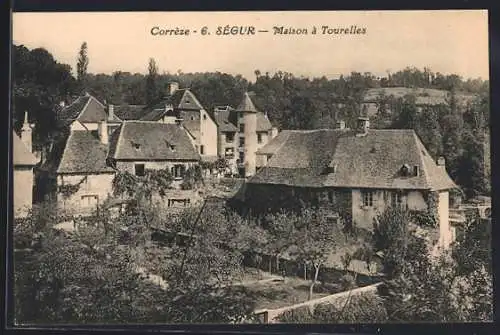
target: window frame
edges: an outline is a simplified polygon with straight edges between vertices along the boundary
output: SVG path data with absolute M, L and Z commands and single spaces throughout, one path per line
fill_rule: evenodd
M 362 201 L 363 207 L 369 208 L 370 207 L 374 207 L 374 202 L 375 204 L 374 197 L 375 199 L 374 194 L 375 192 L 371 190 L 363 190 L 362 193 Z
M 134 175 L 140 177 L 144 177 L 146 173 L 145 172 L 146 168 L 144 163 L 134 163 Z M 143 167 L 142 168 L 142 174 L 138 174 L 138 167 Z M 140 171 L 141 168 L 139 168 Z

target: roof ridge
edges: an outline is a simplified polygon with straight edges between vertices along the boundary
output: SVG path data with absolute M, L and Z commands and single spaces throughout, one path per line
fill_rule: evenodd
M 65 158 L 67 147 L 68 149 L 68 144 L 73 135 L 75 131 L 78 131 L 76 130 L 72 130 L 74 131 L 70 131 L 69 136 L 68 136 L 64 145 L 64 148 L 61 157 L 59 161 L 59 164 L 57 168 L 56 172 L 59 172 L 61 166 L 63 161 L 64 161 L 64 156 Z M 86 131 L 84 130 L 79 130 L 82 131 Z
M 91 98 L 90 93 L 88 96 L 89 98 L 84 106 L 81 110 L 80 112 L 75 119 L 76 120 L 78 120 L 82 115 L 90 103 L 91 99 L 90 96 Z
M 426 165 L 423 155 L 430 155 L 429 153 L 414 130 L 412 130 L 414 138 L 417 147 L 420 163 L 422 167 L 422 169 L 424 173 L 424 177 L 425 183 L 428 188 L 431 188 L 431 184 L 429 172 Z
M 115 147 L 114 153 L 112 158 L 115 159 L 115 156 L 116 158 L 120 148 L 120 146 L 122 139 L 122 133 L 124 125 L 126 122 L 124 121 L 117 129 L 118 132 L 116 136 L 117 136 L 116 145 L 116 149 Z

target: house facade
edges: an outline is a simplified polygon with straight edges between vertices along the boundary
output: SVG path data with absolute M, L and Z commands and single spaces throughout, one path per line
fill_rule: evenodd
M 208 162 L 214 162 L 217 158 L 217 126 L 214 120 L 199 101 L 193 92 L 188 89 L 179 89 L 178 83 L 170 83 L 169 91 L 166 98 L 161 100 L 146 112 L 146 114 L 139 120 L 144 121 L 151 121 L 170 124 L 180 123 L 186 130 L 189 134 L 194 145 L 202 160 Z
M 214 115 L 218 128 L 218 153 L 219 157 L 227 159 L 232 174 L 238 174 L 245 177 L 253 176 L 258 168 L 264 165 L 265 162 L 261 161 L 261 157 L 256 154 L 259 149 L 263 147 L 272 139 L 278 135 L 278 129 L 272 126 L 266 114 L 257 110 L 251 98 L 251 96 L 248 92 L 243 95 L 242 101 L 235 110 L 230 106 L 222 106 L 215 109 Z
M 373 220 L 388 207 L 400 207 L 426 215 L 435 221 L 440 233 L 439 246 L 448 247 L 454 235 L 449 223 L 449 191 L 457 187 L 446 172 L 444 159 L 434 160 L 413 130 L 388 130 L 370 129 L 368 118 L 359 118 L 357 130 L 344 128 L 306 131 L 302 130 L 284 130 L 266 146 L 258 151 L 258 155 L 263 157 L 267 162 L 247 184 L 244 200 L 248 205 L 259 211 L 264 211 L 287 207 L 292 208 L 306 204 L 329 209 L 334 213 L 353 222 L 357 227 L 368 229 L 373 228 Z
M 112 166 L 119 171 L 126 171 L 137 176 L 144 176 L 147 170 L 168 170 L 172 175 L 174 179 L 173 186 L 177 187 L 181 184 L 185 173 L 190 168 L 199 165 L 201 158 L 192 142 L 188 133 L 181 124 L 161 123 L 154 121 L 124 121 L 120 127 L 114 132 L 110 139 L 109 151 L 107 157 L 108 165 Z
M 12 135 L 13 143 L 13 154 L 12 158 L 13 166 L 13 202 L 14 218 L 21 218 L 26 216 L 30 211 L 32 207 L 33 201 L 34 168 L 37 163 L 37 159 L 32 152 L 32 127 L 28 122 L 27 114 L 26 112 L 20 138 L 14 131 Z
M 112 182 L 117 171 L 126 171 L 138 176 L 144 175 L 147 170 L 156 169 L 168 169 L 174 177 L 174 186 L 180 184 L 187 169 L 199 163 L 200 159 L 188 131 L 180 124 L 165 124 L 157 122 L 139 121 L 123 121 L 115 114 L 113 105 L 104 105 L 92 96 L 87 94 L 62 110 L 60 114 L 60 121 L 68 128 L 68 136 L 57 145 L 46 169 L 54 175 L 57 202 L 61 210 L 67 214 L 87 214 L 100 207 L 100 205 L 113 194 Z

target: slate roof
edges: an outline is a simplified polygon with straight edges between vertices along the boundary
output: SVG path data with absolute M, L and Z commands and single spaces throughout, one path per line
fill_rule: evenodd
M 85 174 L 96 173 L 112 173 L 115 171 L 106 165 L 106 160 L 108 148 L 107 145 L 101 143 L 100 140 L 89 131 L 85 130 L 75 130 L 77 131 L 72 131 L 66 141 L 66 144 L 58 167 L 57 172 L 62 174 L 69 173 Z
M 124 121 L 120 127 L 110 136 L 110 148 L 108 157 L 118 160 L 186 160 L 197 161 L 201 158 L 196 151 L 185 129 L 175 124 L 167 124 L 155 122 L 139 121 Z
M 205 109 L 193 93 L 188 89 L 177 89 L 173 94 L 162 99 L 156 103 L 150 108 L 147 108 L 149 112 L 156 109 L 160 110 L 164 110 L 166 105 L 171 105 L 174 109 L 189 110 L 198 110 Z
M 239 130 L 237 126 L 238 112 L 240 111 L 232 110 L 222 110 L 214 113 L 214 117 L 215 121 L 218 126 L 220 131 L 225 132 L 238 132 Z M 264 113 L 256 111 L 257 123 L 257 132 L 265 132 L 269 131 L 272 127 L 271 123 Z
M 68 125 L 77 120 L 86 123 L 97 123 L 104 120 L 108 120 L 107 109 L 101 102 L 91 95 L 87 95 L 79 97 L 71 104 L 58 112 L 58 120 L 64 125 Z M 121 120 L 115 111 L 115 117 L 111 121 L 120 122 Z
M 230 119 L 231 113 L 235 115 L 237 114 L 233 111 L 227 110 L 223 110 L 225 111 L 218 111 L 214 113 L 214 118 L 216 123 L 219 128 L 220 131 L 225 132 L 238 132 L 238 128 L 236 124 L 235 120 Z
M 413 130 L 386 130 L 370 129 L 367 135 L 358 137 L 353 130 L 337 130 L 330 129 L 306 131 L 294 130 L 284 131 L 258 152 L 273 154 L 266 167 L 261 168 L 248 183 L 273 184 L 280 184 L 292 186 L 315 187 L 362 188 L 394 189 L 427 189 L 436 190 L 449 189 L 457 187 L 443 168 L 437 166 L 434 160 L 429 154 Z M 403 177 L 399 172 L 404 164 L 419 167 L 419 176 Z
M 245 92 L 245 93 L 242 100 L 236 109 L 236 111 L 253 112 L 257 112 L 257 109 L 256 109 L 254 104 L 250 97 L 249 93 L 247 92 Z
M 12 132 L 13 138 L 13 156 L 12 158 L 14 166 L 33 166 L 37 164 L 37 160 L 35 156 L 31 153 L 18 135 L 14 132 Z

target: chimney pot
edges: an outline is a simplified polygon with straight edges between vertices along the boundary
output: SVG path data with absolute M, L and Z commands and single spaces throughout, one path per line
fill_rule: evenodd
M 109 120 L 113 120 L 114 118 L 114 105 L 110 104 L 108 106 L 108 118 Z
M 442 157 L 439 157 L 437 161 L 437 165 L 441 167 L 445 167 L 446 166 L 446 162 L 444 157 L 440 156 Z

